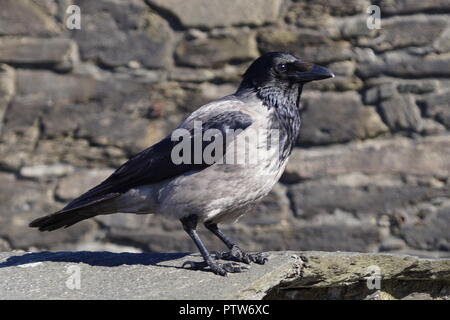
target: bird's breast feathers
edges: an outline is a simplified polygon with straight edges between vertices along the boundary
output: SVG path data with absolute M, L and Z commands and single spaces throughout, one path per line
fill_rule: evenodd
M 192 119 L 188 118 L 182 126 L 189 127 L 192 120 L 203 119 L 206 123 L 218 115 L 234 112 L 240 112 L 228 115 L 240 118 L 235 120 L 250 124 L 238 134 L 231 136 L 232 141 L 226 144 L 224 159 L 200 170 L 192 170 L 173 178 L 158 183 L 135 188 L 123 195 L 119 202 L 132 204 L 135 200 L 148 199 L 145 205 L 140 201 L 141 205 L 132 207 L 128 212 L 141 213 L 148 212 L 174 216 L 178 218 L 194 213 L 202 215 L 204 219 L 211 220 L 235 219 L 251 204 L 268 194 L 272 187 L 277 182 L 285 167 L 287 160 L 280 157 L 279 134 L 270 121 L 273 110 L 269 110 L 259 102 L 244 103 L 237 101 L 232 104 L 228 103 L 226 109 L 222 110 L 223 103 L 220 101 L 201 108 L 195 112 Z

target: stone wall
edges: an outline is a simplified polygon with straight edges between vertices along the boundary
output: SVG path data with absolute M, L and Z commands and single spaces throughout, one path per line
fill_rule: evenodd
M 249 250 L 327 250 L 407 252 L 427 256 L 450 256 L 450 87 L 450 3 L 443 0 L 371 1 L 382 9 L 382 30 L 368 29 L 366 24 L 369 1 L 199 0 L 138 0 L 56 1 L 1 0 L 0 16 L 0 251 L 14 249 L 37 250 L 185 251 L 196 249 L 177 223 L 153 217 L 120 214 L 92 219 L 63 230 L 42 234 L 26 227 L 32 219 L 57 210 L 70 200 L 102 180 L 127 158 L 163 137 L 191 111 L 206 102 L 233 92 L 244 69 L 261 53 L 273 50 L 285 50 L 330 68 L 338 75 L 333 79 L 308 85 L 303 96 L 303 125 L 299 141 L 280 183 L 255 211 L 234 225 L 225 227 L 227 232 Z M 81 7 L 81 30 L 67 30 L 65 9 L 73 3 Z M 218 241 L 202 230 L 201 235 L 210 249 L 222 248 Z

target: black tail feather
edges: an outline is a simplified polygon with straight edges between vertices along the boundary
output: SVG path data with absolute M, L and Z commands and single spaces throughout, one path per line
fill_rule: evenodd
M 88 213 L 86 209 L 76 209 L 74 210 L 64 211 L 60 211 L 47 216 L 36 219 L 29 224 L 30 227 L 37 228 L 41 231 L 52 231 L 63 227 L 66 228 L 76 223 L 89 218 L 96 216 L 98 214 L 92 212 Z
M 106 195 L 102 198 L 94 200 L 81 206 L 73 208 L 68 208 L 72 204 L 70 204 L 61 210 L 55 213 L 33 220 L 29 225 L 30 227 L 37 228 L 41 231 L 52 231 L 63 227 L 66 228 L 83 220 L 88 219 L 100 214 L 112 213 L 113 211 L 105 210 L 105 206 L 101 204 L 120 195 L 119 193 Z

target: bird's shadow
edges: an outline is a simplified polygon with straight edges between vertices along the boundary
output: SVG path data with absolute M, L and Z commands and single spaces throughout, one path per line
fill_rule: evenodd
M 83 251 L 75 252 L 62 251 L 60 252 L 39 252 L 22 254 L 8 257 L 5 261 L 0 262 L 0 268 L 12 267 L 41 262 L 57 262 L 84 263 L 92 266 L 113 267 L 124 265 L 147 265 L 176 268 L 181 268 L 181 266 L 162 265 L 158 264 L 161 263 L 182 258 L 191 253 L 129 253 L 125 252 L 121 253 L 116 253 L 104 251 L 100 252 Z

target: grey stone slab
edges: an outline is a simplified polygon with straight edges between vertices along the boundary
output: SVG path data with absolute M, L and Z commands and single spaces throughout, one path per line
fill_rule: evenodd
M 221 299 L 262 299 L 269 293 L 273 299 L 278 291 L 278 297 L 288 298 L 285 289 L 289 289 L 290 294 L 302 296 L 302 292 L 306 287 L 316 293 L 325 288 L 351 288 L 369 277 L 375 265 L 384 282 L 401 281 L 408 283 L 431 283 L 430 289 L 417 292 L 413 290 L 398 292 L 386 286 L 385 291 L 379 287 L 378 298 L 403 298 L 420 293 L 432 298 L 445 298 L 450 277 L 450 259 L 420 259 L 416 257 L 404 255 L 312 252 L 271 252 L 269 262 L 265 265 L 252 265 L 247 272 L 220 277 L 208 272 L 188 270 L 180 267 L 185 261 L 201 259 L 198 255 L 183 253 L 158 254 L 94 252 L 77 252 L 0 253 L 0 299 Z M 76 288 L 77 281 L 72 281 L 78 273 L 80 277 L 80 289 Z M 440 292 L 437 296 L 433 290 L 436 285 L 440 285 Z

